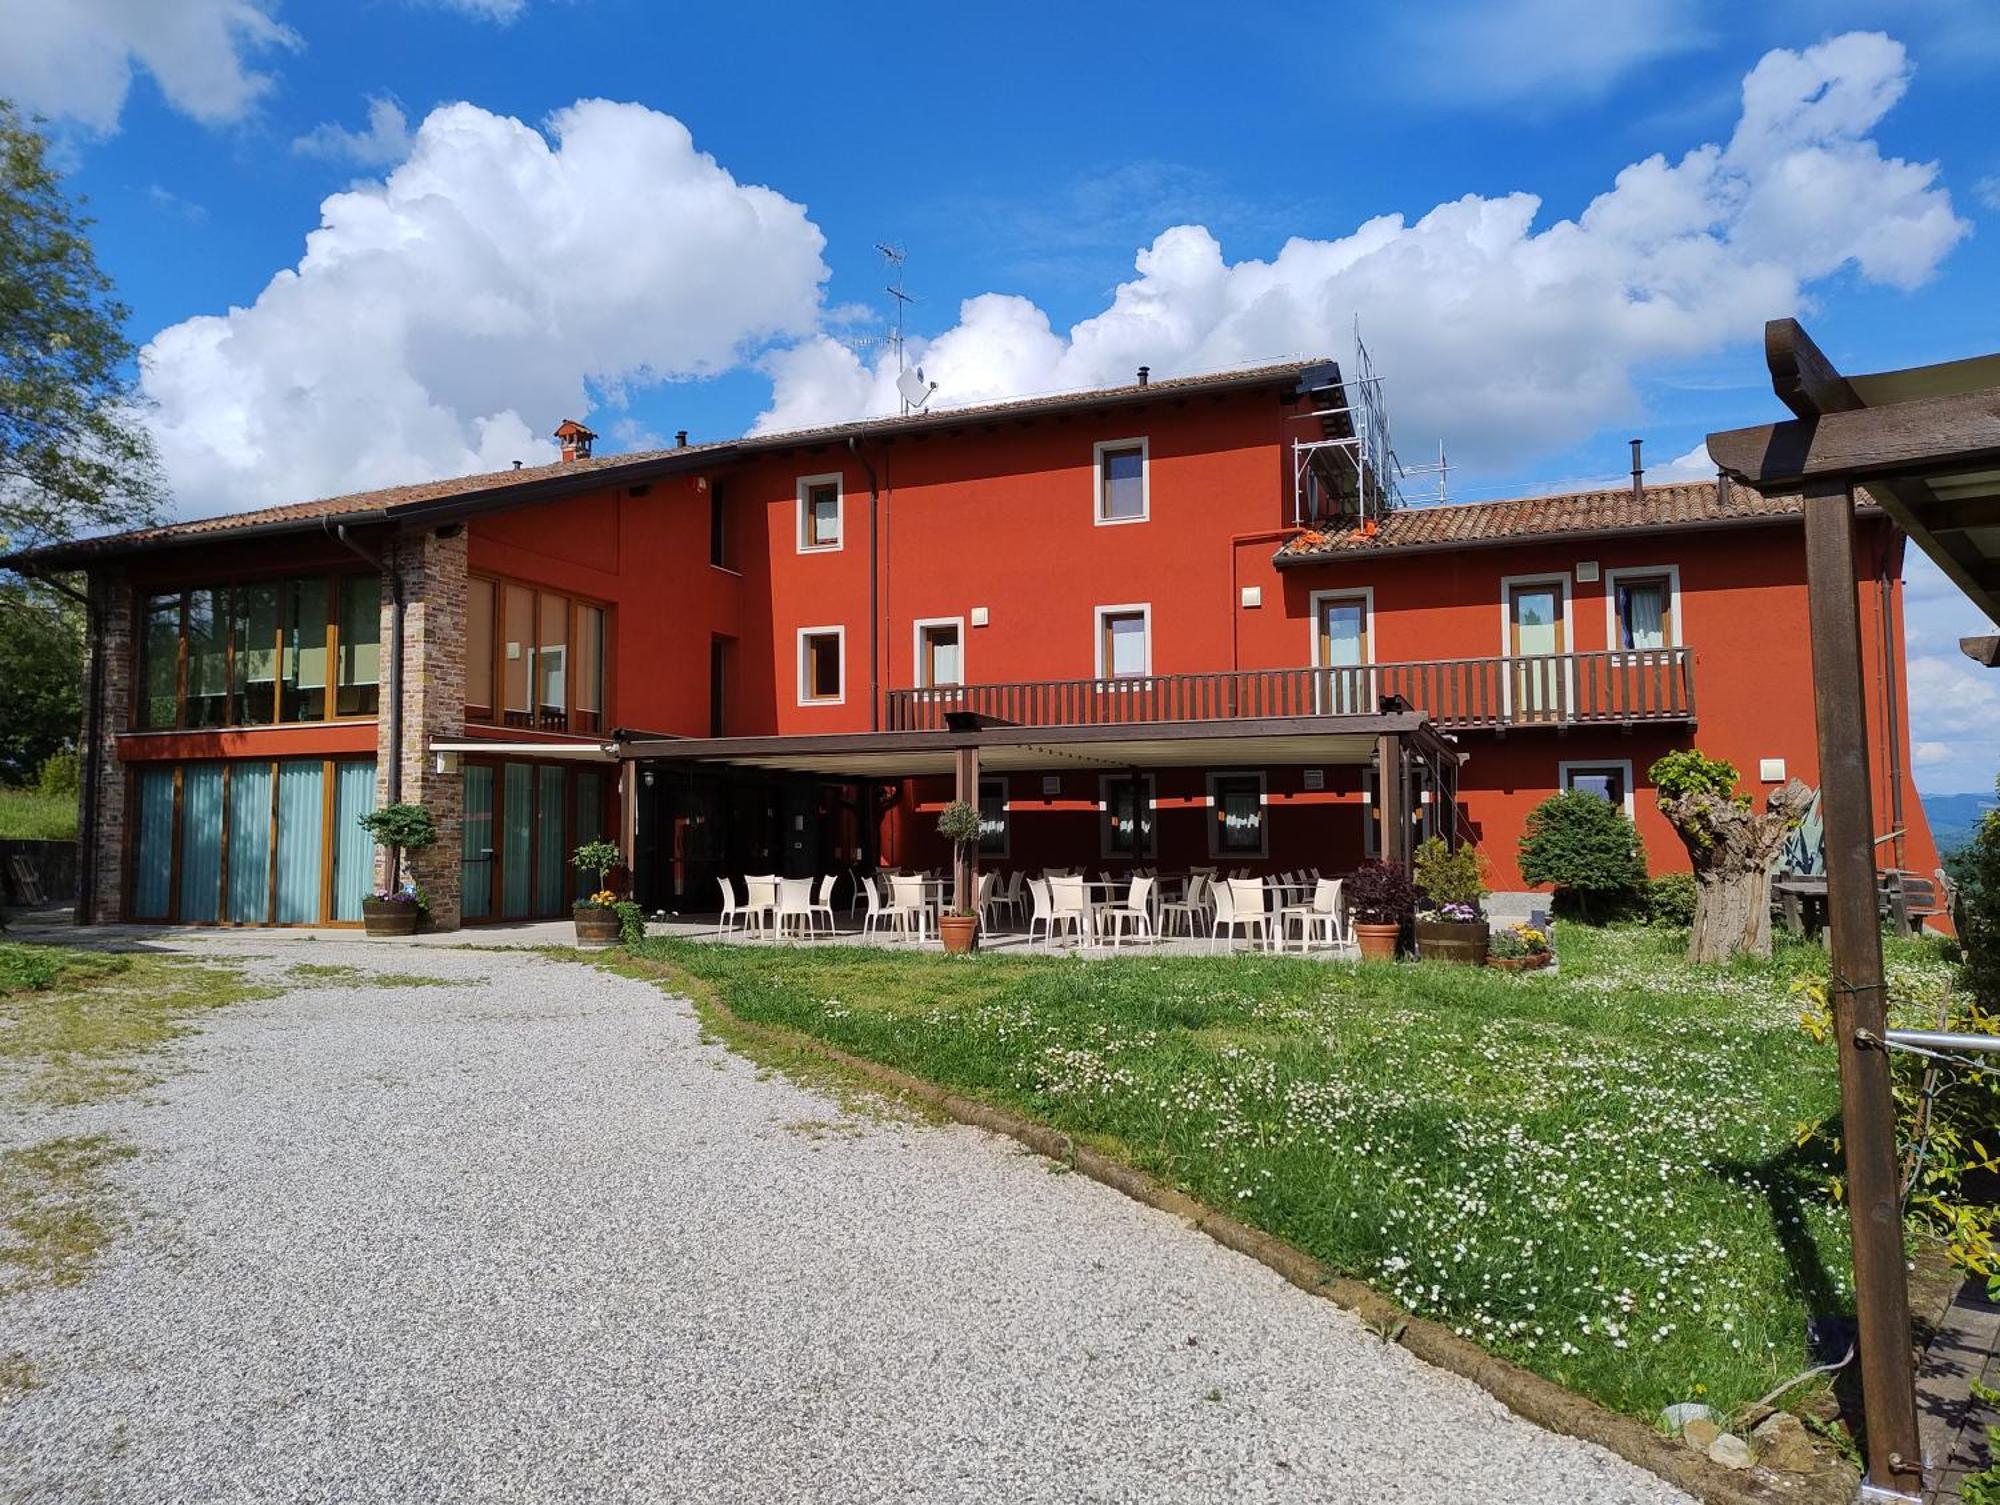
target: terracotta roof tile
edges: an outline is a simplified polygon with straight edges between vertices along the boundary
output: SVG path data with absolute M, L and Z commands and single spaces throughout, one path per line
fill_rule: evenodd
M 1802 504 L 1796 495 L 1767 498 L 1744 486 L 1730 486 L 1725 501 L 1714 481 L 1651 484 L 1636 498 L 1629 486 L 1606 490 L 1452 505 L 1403 508 L 1385 515 L 1373 535 L 1357 530 L 1332 533 L 1308 530 L 1287 541 L 1277 552 L 1280 564 L 1296 564 L 1321 559 L 1545 536 L 1723 523 L 1800 514 Z

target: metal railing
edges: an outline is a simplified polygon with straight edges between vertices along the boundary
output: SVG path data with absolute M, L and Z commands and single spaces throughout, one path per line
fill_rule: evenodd
M 1496 729 L 1549 725 L 1691 722 L 1695 719 L 1692 653 L 1684 648 L 1426 661 L 1336 667 L 1268 669 L 1072 680 L 1043 680 L 887 691 L 885 728 L 894 731 L 940 729 L 952 713 L 972 713 L 1026 726 L 1079 726 L 1374 713 L 1384 697 L 1397 695 L 1447 729 Z

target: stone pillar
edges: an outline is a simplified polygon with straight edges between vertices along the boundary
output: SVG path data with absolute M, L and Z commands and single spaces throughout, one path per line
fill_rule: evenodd
M 92 709 L 86 705 L 84 728 L 96 743 L 95 806 L 91 825 L 79 827 L 80 863 L 89 872 L 88 890 L 78 896 L 79 919 L 86 923 L 114 923 L 123 919 L 129 775 L 118 759 L 117 735 L 130 726 L 138 671 L 134 637 L 134 595 L 122 571 L 93 573 L 88 586 L 97 606 L 97 631 L 88 645 L 84 684 L 87 692 L 95 672 L 101 664 L 101 699 L 92 722 Z
M 466 599 L 466 538 L 461 525 L 397 538 L 384 555 L 401 574 L 405 607 L 401 661 L 394 689 L 402 704 L 401 800 L 424 805 L 432 814 L 440 839 L 434 847 L 406 857 L 407 869 L 429 899 L 431 929 L 452 930 L 461 924 L 460 862 L 463 815 L 462 787 L 458 771 L 438 774 L 431 739 L 459 737 L 464 729 Z M 378 802 L 390 800 L 391 720 L 385 703 L 378 729 Z M 394 593 L 384 581 L 382 640 L 386 647 L 393 635 Z M 386 880 L 386 854 L 378 854 L 378 882 Z

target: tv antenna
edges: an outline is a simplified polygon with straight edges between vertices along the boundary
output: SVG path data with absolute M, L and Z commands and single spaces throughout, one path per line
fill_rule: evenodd
M 921 409 L 938 386 L 936 382 L 927 382 L 920 367 L 912 370 L 907 367 L 904 323 L 906 307 L 916 300 L 904 288 L 904 272 L 907 254 L 901 244 L 877 243 L 876 248 L 893 274 L 894 280 L 884 289 L 894 301 L 893 332 L 887 339 L 895 353 L 898 371 L 896 386 L 900 396 L 903 417 Z

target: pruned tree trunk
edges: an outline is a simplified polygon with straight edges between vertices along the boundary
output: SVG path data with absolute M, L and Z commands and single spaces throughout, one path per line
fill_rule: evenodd
M 1723 962 L 1740 953 L 1765 958 L 1771 956 L 1770 883 L 1773 867 L 1787 838 L 1811 803 L 1812 791 L 1795 778 L 1771 794 L 1761 814 L 1750 804 L 1704 792 L 1659 802 L 1662 813 L 1674 827 L 1689 852 L 1698 891 L 1687 956 L 1691 963 Z

